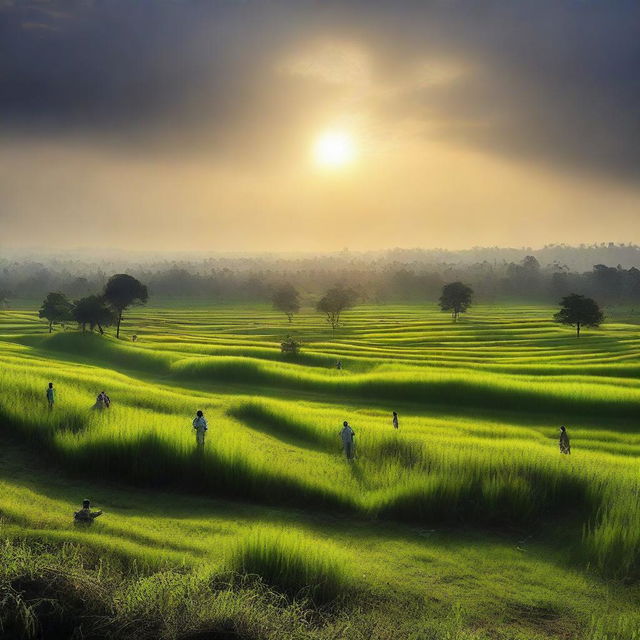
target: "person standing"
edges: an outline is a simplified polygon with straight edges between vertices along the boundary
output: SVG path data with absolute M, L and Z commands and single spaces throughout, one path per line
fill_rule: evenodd
M 560 435 L 559 444 L 560 452 L 564 454 L 571 454 L 570 442 L 565 426 L 560 426 Z
M 52 382 L 48 382 L 48 387 L 46 391 L 46 394 L 49 410 L 52 410 L 54 406 L 55 400 L 55 390 Z
M 196 417 L 193 421 L 193 427 L 196 432 L 196 442 L 198 447 L 203 449 L 205 441 L 205 435 L 208 428 L 207 422 L 201 410 L 198 409 Z
M 347 421 L 343 421 L 343 426 L 339 434 L 343 444 L 343 448 L 347 459 L 349 462 L 353 462 L 355 451 L 355 444 L 354 440 L 355 436 L 355 433 L 348 423 Z
M 392 421 L 394 429 L 399 429 L 399 424 L 398 415 L 396 411 L 393 411 L 393 417 Z

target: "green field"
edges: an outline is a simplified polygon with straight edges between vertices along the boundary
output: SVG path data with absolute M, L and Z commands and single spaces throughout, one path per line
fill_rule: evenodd
M 530 306 L 475 307 L 457 324 L 431 306 L 363 306 L 347 313 L 335 336 L 320 315 L 306 310 L 291 324 L 267 307 L 209 307 L 186 304 L 137 308 L 126 316 L 122 340 L 67 329 L 48 334 L 33 305 L 0 312 L 0 530 L 4 541 L 0 588 L 6 610 L 4 628 L 27 636 L 82 621 L 84 637 L 258 638 L 565 639 L 611 640 L 640 638 L 640 589 L 640 335 L 635 314 L 611 309 L 606 325 L 577 339 L 572 329 L 552 323 L 553 309 Z M 71 515 L 85 496 L 106 512 L 90 529 L 74 527 Z M 341 454 L 338 430 L 347 419 L 356 432 L 357 460 L 349 465 Z M 197 409 L 203 410 L 210 425 L 204 453 L 197 452 L 191 422 Z M 304 343 L 300 356 L 282 355 L 278 344 L 289 332 Z M 572 456 L 560 455 L 557 428 L 565 424 L 571 437 Z M 91 412 L 96 394 L 104 388 L 114 404 L 107 412 Z M 45 403 L 47 382 L 57 385 L 57 404 L 51 413 Z M 400 413 L 400 430 L 391 428 L 391 411 Z

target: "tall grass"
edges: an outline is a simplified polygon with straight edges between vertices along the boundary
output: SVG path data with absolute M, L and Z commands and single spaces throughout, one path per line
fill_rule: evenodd
M 317 604 L 326 604 L 354 590 L 356 584 L 347 569 L 349 562 L 347 555 L 342 551 L 328 544 L 319 543 L 317 539 L 294 532 L 262 527 L 247 535 L 234 549 L 229 562 L 232 569 L 245 574 L 256 574 L 268 583 L 291 598 L 309 598 Z
M 394 402 L 409 402 L 427 405 L 517 410 L 532 413 L 555 413 L 560 419 L 570 419 L 576 416 L 595 415 L 616 418 L 629 418 L 640 415 L 640 389 L 561 379 L 529 379 L 498 374 L 466 372 L 456 373 L 442 371 L 428 372 L 423 371 L 342 375 L 338 372 L 314 373 L 302 370 L 298 367 L 263 363 L 254 359 L 223 357 L 218 358 L 203 357 L 180 359 L 171 366 L 172 374 L 179 380 L 233 383 L 302 391 L 335 396 Z
M 527 325 L 505 311 L 494 323 L 452 326 L 439 318 L 425 320 L 407 312 L 404 323 L 382 315 L 387 326 L 375 326 L 371 311 L 366 311 L 333 343 L 317 328 L 313 369 L 302 362 L 280 363 L 258 349 L 262 338 L 273 340 L 275 330 L 241 323 L 229 313 L 217 319 L 218 325 L 190 323 L 188 313 L 169 324 L 159 317 L 155 334 L 141 332 L 141 346 L 125 345 L 109 338 L 71 333 L 21 340 L 33 349 L 0 346 L 0 423 L 35 446 L 47 448 L 67 468 L 82 475 L 97 474 L 144 486 L 180 488 L 189 492 L 312 508 L 348 511 L 361 516 L 432 524 L 455 523 L 527 527 L 569 512 L 583 524 L 582 554 L 603 572 L 622 577 L 636 577 L 640 564 L 640 494 L 634 457 L 625 448 L 637 445 L 632 429 L 640 412 L 640 388 L 633 380 L 618 378 L 620 355 L 628 358 L 623 366 L 636 366 L 638 342 L 626 328 L 576 343 L 540 319 Z M 522 376 L 536 352 L 560 366 L 598 360 L 611 376 Z M 561 457 L 544 421 L 553 414 L 555 425 L 568 418 L 571 434 L 576 420 L 601 421 L 600 430 L 583 427 L 573 456 Z M 331 350 L 378 363 L 369 373 L 318 369 L 318 364 L 331 361 Z M 356 429 L 357 459 L 351 466 L 341 458 L 338 430 L 344 418 Z M 197 452 L 190 424 L 194 411 L 203 408 L 211 424 L 204 452 Z M 104 413 L 89 411 L 96 392 L 107 387 L 115 403 Z M 214 351 L 226 339 L 228 349 L 251 357 L 193 355 L 201 342 Z M 56 408 L 49 413 L 44 402 L 44 388 L 53 378 L 60 393 Z M 443 354 L 457 369 L 415 364 L 427 352 L 434 360 Z M 514 375 L 475 370 L 476 362 L 482 359 L 497 367 L 514 367 Z M 401 430 L 390 429 L 390 411 L 381 411 L 382 403 L 401 411 Z M 459 418 L 456 414 L 480 409 L 491 417 Z M 609 419 L 622 426 L 622 433 L 607 432 Z M 113 371 L 113 365 L 136 373 L 137 379 Z M 170 348 L 153 350 L 153 341 L 168 341 Z M 278 400 L 258 397 L 267 386 Z M 303 392 L 315 402 L 297 400 L 295 392 Z M 399 354 L 397 362 L 388 362 L 393 349 Z
M 5 377 L 3 386 L 7 391 L 0 402 L 0 415 L 12 427 L 44 445 L 72 471 L 127 480 L 139 486 L 174 487 L 196 493 L 257 500 L 270 504 L 287 504 L 349 510 L 366 516 L 430 524 L 457 523 L 522 526 L 569 511 L 580 513 L 587 528 L 584 538 L 584 554 L 605 572 L 626 576 L 637 573 L 640 557 L 638 492 L 631 473 L 598 470 L 592 464 L 561 458 L 513 443 L 497 441 L 478 450 L 469 437 L 452 440 L 461 444 L 455 448 L 416 437 L 407 438 L 402 432 L 357 428 L 358 458 L 352 467 L 340 471 L 353 477 L 349 482 L 292 474 L 287 457 L 266 458 L 255 448 L 244 449 L 230 438 L 210 436 L 210 445 L 202 452 L 195 449 L 193 436 L 187 428 L 178 427 L 177 418 L 145 409 L 115 407 L 106 413 L 83 411 L 71 404 L 72 394 L 67 397 L 70 407 L 50 412 L 37 400 L 38 389 L 45 388 L 30 378 L 11 377 L 11 384 Z M 302 447 L 320 448 L 321 455 L 339 463 L 338 422 L 313 423 L 299 419 L 299 412 L 283 413 L 288 404 L 253 400 L 234 404 L 229 412 L 237 419 L 246 420 L 249 426 L 263 425 L 282 442 L 298 441 Z M 26 403 L 36 408 L 26 414 L 14 409 Z M 21 392 L 25 380 L 32 380 Z

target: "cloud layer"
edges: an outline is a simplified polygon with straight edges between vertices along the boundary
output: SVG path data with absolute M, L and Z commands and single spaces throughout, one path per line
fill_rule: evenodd
M 0 162 L 6 171 L 0 181 L 0 222 L 21 214 L 37 219 L 51 181 L 41 159 L 73 154 L 76 178 L 84 180 L 80 201 L 58 214 L 66 217 L 70 208 L 87 209 L 92 183 L 102 216 L 118 215 L 127 199 L 110 208 L 101 189 L 97 166 L 120 165 L 139 177 L 139 184 L 122 184 L 132 210 L 137 208 L 141 190 L 150 188 L 158 164 L 176 171 L 175 199 L 185 201 L 183 215 L 204 216 L 204 202 L 191 202 L 194 185 L 205 174 L 217 186 L 205 189 L 214 201 L 225 202 L 225 215 L 246 213 L 247 205 L 236 201 L 248 186 L 279 224 L 298 204 L 287 192 L 315 131 L 334 124 L 356 132 L 372 172 L 389 162 L 387 174 L 396 176 L 395 193 L 416 189 L 423 210 L 446 207 L 445 198 L 433 200 L 409 177 L 424 153 L 442 152 L 448 170 L 456 172 L 455 149 L 464 155 L 460 177 L 473 176 L 472 157 L 480 174 L 505 163 L 533 175 L 528 189 L 558 187 L 556 175 L 566 176 L 565 192 L 580 188 L 577 179 L 596 180 L 604 203 L 608 188 L 619 201 L 626 239 L 638 239 L 631 211 L 640 168 L 640 4 L 621 0 L 612 2 L 539 0 L 399 2 L 265 1 L 97 1 L 91 2 L 10 2 L 0 7 Z M 345 199 L 344 207 L 364 211 L 370 205 L 361 188 Z M 78 191 L 73 174 L 58 175 L 57 184 L 69 184 L 65 199 Z M 18 163 L 33 183 L 32 194 L 13 174 Z M 413 214 L 389 202 L 389 210 L 411 222 Z M 13 235 L 21 233 L 13 220 Z M 563 207 L 572 199 L 562 195 Z

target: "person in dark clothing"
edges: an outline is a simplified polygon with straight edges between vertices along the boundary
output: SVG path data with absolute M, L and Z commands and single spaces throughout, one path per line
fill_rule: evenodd
M 46 391 L 46 395 L 49 409 L 53 409 L 55 401 L 55 390 L 52 382 L 50 382 Z
M 349 425 L 347 421 L 343 421 L 343 427 L 339 434 L 342 441 L 344 451 L 346 457 L 349 462 L 353 461 L 355 453 L 355 443 L 354 441 L 355 433 Z
M 564 454 L 571 454 L 570 442 L 565 426 L 560 426 L 560 433 L 559 444 L 560 452 Z
M 398 429 L 399 428 L 399 424 L 398 415 L 396 411 L 393 411 L 393 417 L 392 421 L 394 429 Z
M 102 510 L 95 511 L 91 511 L 90 506 L 90 501 L 86 498 L 82 503 L 82 509 L 74 513 L 74 522 L 82 524 L 92 524 L 93 520 L 103 514 Z

